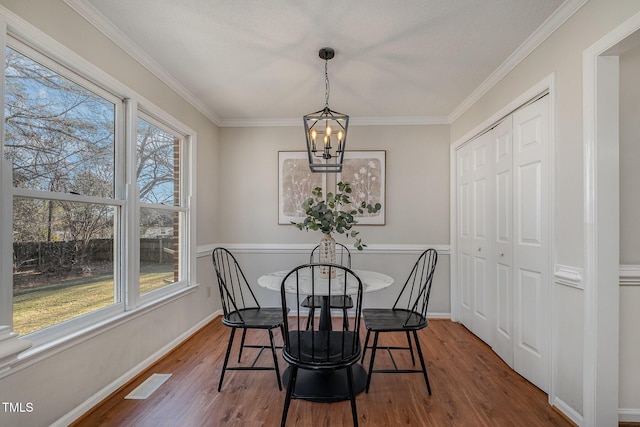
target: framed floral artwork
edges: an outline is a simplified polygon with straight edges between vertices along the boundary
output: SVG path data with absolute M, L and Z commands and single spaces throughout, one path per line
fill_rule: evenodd
M 386 151 L 346 151 L 345 154 L 342 172 L 337 175 L 337 182 L 350 182 L 353 190 L 351 197 L 354 204 L 361 205 L 362 202 L 374 205 L 379 202 L 383 207 L 378 212 L 370 214 L 366 212 L 358 215 L 358 225 L 385 225 L 385 213 L 386 207 L 385 203 Z
M 278 151 L 279 176 L 278 203 L 279 208 L 278 221 L 279 224 L 289 224 L 292 222 L 298 222 L 304 219 L 306 215 L 302 207 L 303 202 L 307 199 L 312 196 L 312 190 L 317 187 L 323 188 L 323 195 L 326 191 L 326 174 L 322 173 L 312 173 L 309 167 L 307 153 L 302 151 Z

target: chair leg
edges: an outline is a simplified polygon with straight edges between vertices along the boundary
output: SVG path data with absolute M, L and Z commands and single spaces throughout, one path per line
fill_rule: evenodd
M 275 346 L 274 338 L 273 333 L 271 329 L 268 330 L 269 335 L 272 353 L 274 364 L 279 389 L 281 392 L 282 388 L 281 380 L 278 363 Z
M 422 369 L 427 387 L 428 391 L 428 394 L 431 395 L 431 390 L 427 372 L 423 356 L 421 349 L 420 343 L 418 338 L 417 331 L 413 331 L 414 337 L 416 343 L 416 347 L 418 351 L 419 358 L 421 363 Z
M 238 359 L 238 363 L 240 363 L 243 350 L 245 343 L 246 334 L 247 330 L 245 327 L 243 330 L 240 347 Z
M 372 373 L 373 371 L 374 363 L 377 347 L 378 342 L 379 332 L 376 331 L 374 334 L 374 340 L 373 344 L 371 357 L 369 369 L 365 391 L 367 392 L 368 394 L 370 385 Z
M 406 331 L 406 335 L 408 343 L 408 348 L 410 352 L 412 360 L 412 363 L 415 367 L 415 359 L 412 346 L 412 343 L 409 331 Z
M 313 318 L 315 313 L 315 309 L 314 307 L 310 307 L 309 310 L 307 321 L 305 329 L 308 330 L 309 330 L 310 325 L 311 321 Z
M 363 355 L 362 353 L 361 363 L 364 363 L 364 359 L 365 357 L 368 344 L 370 336 L 371 330 L 367 330 L 367 332 L 363 349 Z
M 354 384 L 352 366 L 351 364 L 347 369 L 347 376 L 350 396 L 352 413 L 354 427 L 358 427 L 358 419 L 356 405 L 356 397 L 354 389 Z
M 282 418 L 281 423 L 281 427 L 285 427 L 288 412 L 293 393 L 297 377 L 298 367 L 291 365 L 290 368 L 290 374 L 285 400 Z
M 218 388 L 218 392 L 220 392 L 229 358 L 231 349 L 235 334 L 236 330 L 236 328 L 232 328 L 226 352 L 224 361 L 220 378 Z

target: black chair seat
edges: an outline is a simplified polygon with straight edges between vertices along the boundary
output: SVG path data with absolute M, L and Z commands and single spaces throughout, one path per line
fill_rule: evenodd
M 232 327 L 256 329 L 270 329 L 278 327 L 283 323 L 283 314 L 281 308 L 247 308 L 234 311 L 229 313 L 228 316 L 222 319 L 223 324 Z
M 340 308 L 340 309 L 353 307 L 353 301 L 350 295 L 334 295 L 329 298 L 329 304 L 330 308 Z M 322 307 L 323 301 L 323 296 L 313 296 L 315 297 L 308 296 L 301 304 L 302 307 L 309 308 L 313 308 L 318 309 Z
M 294 331 L 289 333 L 290 351 L 283 353 L 284 359 L 293 358 L 295 363 L 302 367 L 309 369 L 322 369 L 326 366 L 333 370 L 348 366 L 356 362 L 361 355 L 360 342 L 355 336 L 355 332 L 345 331 L 325 331 L 310 330 L 300 333 Z
M 418 313 L 404 309 L 363 309 L 363 315 L 365 323 L 365 327 L 369 330 L 384 332 L 415 330 L 421 329 L 427 326 L 428 322 L 427 318 Z

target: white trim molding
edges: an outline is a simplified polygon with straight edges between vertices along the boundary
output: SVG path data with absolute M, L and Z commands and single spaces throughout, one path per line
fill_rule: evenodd
M 583 426 L 583 416 L 577 411 L 564 401 L 556 396 L 553 401 L 553 406 L 554 406 L 567 417 L 567 418 L 578 426 Z
M 210 244 L 198 246 L 197 251 L 198 258 L 211 256 L 212 251 L 217 247 L 224 247 L 229 250 L 236 253 L 273 254 L 292 254 L 309 253 L 315 246 L 315 244 L 287 244 L 265 243 L 222 243 L 218 244 Z M 369 244 L 361 251 L 357 251 L 357 253 L 386 254 L 413 254 L 417 255 L 430 248 L 434 248 L 439 255 L 450 255 L 451 251 L 450 245 L 444 244 L 425 245 L 411 244 Z
M 618 108 L 619 82 L 618 57 L 606 52 L 640 29 L 640 13 L 636 13 L 583 52 L 582 80 L 583 86 L 583 124 L 584 236 L 584 294 L 583 427 L 617 424 L 619 417 L 618 399 L 619 319 L 619 289 L 615 283 L 619 278 L 619 167 Z
M 556 264 L 554 268 L 554 272 L 555 282 L 557 284 L 584 290 L 583 277 L 583 270 L 580 268 Z
M 623 422 L 638 423 L 640 422 L 640 409 L 634 408 L 619 408 L 618 412 L 619 416 L 619 422 Z
M 620 286 L 640 286 L 640 265 L 620 265 L 619 269 L 620 281 Z
M 18 355 L 22 352 L 30 348 L 32 344 L 30 341 L 19 338 L 19 334 L 11 331 L 11 327 L 4 325 L 0 327 L 0 375 L 5 374 L 10 370 L 13 363 L 18 361 Z

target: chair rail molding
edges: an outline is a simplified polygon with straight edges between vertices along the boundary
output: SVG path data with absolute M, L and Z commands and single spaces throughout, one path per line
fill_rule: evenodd
M 237 253 L 276 254 L 304 254 L 308 253 L 315 247 L 317 243 L 289 244 L 267 243 L 221 243 L 217 244 L 198 245 L 197 249 L 197 254 L 198 258 L 211 256 L 213 249 L 220 246 Z M 369 244 L 361 251 L 354 251 L 354 253 L 391 254 L 406 254 L 417 255 L 430 248 L 436 249 L 438 255 L 450 255 L 451 251 L 450 245 L 446 244 Z
M 584 290 L 583 275 L 583 270 L 580 268 L 569 266 L 556 264 L 554 268 L 554 272 L 555 282 L 557 284 Z
M 640 286 L 640 265 L 620 265 L 619 269 L 620 281 L 620 286 Z

